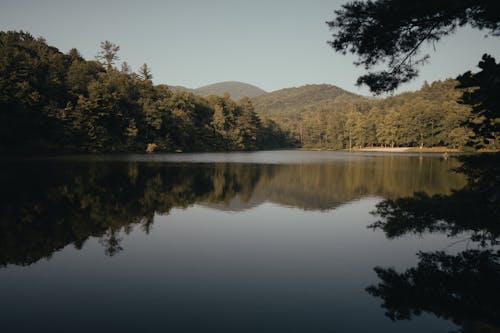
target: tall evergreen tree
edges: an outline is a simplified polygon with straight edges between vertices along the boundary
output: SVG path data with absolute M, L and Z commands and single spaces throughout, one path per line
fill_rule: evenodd
M 110 70 L 119 58 L 118 56 L 118 52 L 121 48 L 119 46 L 107 40 L 102 42 L 101 41 L 100 47 L 101 49 L 96 57 L 96 59 L 100 61 L 107 69 L 108 70 Z
M 145 63 L 139 68 L 138 72 L 139 76 L 142 80 L 152 80 L 153 76 L 151 70 L 151 68 Z

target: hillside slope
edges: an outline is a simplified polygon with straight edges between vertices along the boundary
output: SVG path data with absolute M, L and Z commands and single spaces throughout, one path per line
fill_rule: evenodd
M 203 97 L 210 95 L 216 95 L 223 96 L 226 92 L 230 95 L 232 99 L 236 101 L 240 99 L 245 96 L 252 98 L 260 95 L 267 94 L 267 92 L 256 86 L 242 82 L 232 81 L 227 81 L 225 82 L 220 82 L 200 87 L 195 89 L 189 88 L 182 86 L 169 86 L 171 90 L 176 91 L 190 92 Z
M 457 102 L 463 92 L 456 89 L 457 81 L 449 79 L 444 81 L 437 81 L 430 84 L 425 83 L 420 90 L 383 98 L 370 98 L 357 95 L 331 85 L 312 85 L 295 88 L 284 89 L 256 97 L 252 99 L 256 112 L 266 116 L 274 121 L 282 128 L 290 132 L 305 148 L 330 148 L 335 149 L 370 146 L 388 146 L 423 147 L 446 146 L 457 149 L 463 147 L 474 138 L 474 133 L 464 125 L 470 117 L 470 108 Z
M 344 108 L 348 104 L 356 100 L 362 101 L 369 99 L 347 91 L 333 85 L 323 84 L 315 84 L 278 90 L 270 93 L 257 96 L 251 99 L 256 111 L 272 118 L 283 116 L 296 116 L 298 112 L 317 111 L 325 110 L 332 111 Z
M 224 95 L 225 93 L 229 93 L 232 99 L 237 100 L 245 96 L 252 98 L 266 93 L 267 92 L 256 86 L 249 84 L 241 82 L 231 81 L 221 82 L 212 84 L 195 89 L 195 93 L 196 93 L 202 96 L 213 95 Z
M 177 86 L 169 85 L 168 87 L 173 91 L 178 91 L 194 93 L 196 94 L 196 91 L 193 89 L 182 86 Z

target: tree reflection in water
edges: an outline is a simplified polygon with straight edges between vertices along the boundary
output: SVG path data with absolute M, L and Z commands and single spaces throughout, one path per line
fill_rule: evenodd
M 267 202 L 309 210 L 331 210 L 345 203 L 366 196 L 394 197 L 408 195 L 417 189 L 428 194 L 446 193 L 452 188 L 463 186 L 465 182 L 463 177 L 445 172 L 450 168 L 458 166 L 457 160 L 444 161 L 434 157 L 424 158 L 416 156 L 380 156 L 371 158 L 348 159 L 332 163 L 283 164 L 207 163 L 171 163 L 120 161 L 96 162 L 91 159 L 44 161 L 4 161 L 0 166 L 0 267 L 11 264 L 28 265 L 42 258 L 49 258 L 55 252 L 70 244 L 79 250 L 90 237 L 99 237 L 107 255 L 114 255 L 121 251 L 120 239 L 138 226 L 148 233 L 152 230 L 155 215 L 167 215 L 174 207 L 185 208 L 199 202 L 217 208 L 243 209 Z M 238 207 L 230 207 L 237 198 Z
M 122 250 L 120 232 L 130 233 L 135 225 L 140 225 L 145 232 L 151 231 L 154 214 L 168 214 L 173 207 L 186 207 L 196 202 L 224 202 L 238 193 L 244 197 L 249 196 L 261 172 L 266 170 L 247 168 L 238 165 L 222 164 L 201 168 L 191 165 L 165 167 L 160 164 L 130 163 L 37 163 L 35 167 L 27 163 L 12 165 L 13 170 L 3 169 L 0 211 L 0 265 L 14 264 L 21 265 L 28 265 L 42 258 L 50 258 L 52 253 L 70 244 L 79 250 L 90 237 L 99 237 L 107 255 L 114 255 Z
M 408 320 L 425 312 L 450 320 L 462 327 L 460 332 L 500 332 L 500 252 L 498 248 L 500 233 L 500 154 L 463 157 L 463 165 L 460 170 L 468 177 L 468 185 L 452 194 L 431 196 L 420 193 L 410 198 L 388 199 L 380 203 L 374 213 L 381 218 L 371 228 L 383 230 L 387 237 L 391 238 L 410 233 L 443 232 L 450 236 L 465 234 L 474 249 L 469 248 L 456 254 L 448 254 L 444 252 L 418 253 L 419 262 L 417 266 L 400 273 L 392 268 L 375 267 L 375 271 L 381 281 L 367 288 L 368 293 L 382 299 L 387 316 L 393 320 Z

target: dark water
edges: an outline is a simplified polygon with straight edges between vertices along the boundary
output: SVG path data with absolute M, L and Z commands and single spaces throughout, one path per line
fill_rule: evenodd
M 261 152 L 257 153 L 100 156 L 13 160 L 3 160 L 1 168 L 0 245 L 0 332 L 7 332 L 311 332 L 447 332 L 467 325 L 451 313 L 432 309 L 432 296 L 412 304 L 422 293 L 407 294 L 414 287 L 403 283 L 407 276 L 387 277 L 391 267 L 400 272 L 418 268 L 424 260 L 417 253 L 441 253 L 452 256 L 472 247 L 459 240 L 471 234 L 466 228 L 453 231 L 423 227 L 415 219 L 403 225 L 383 224 L 392 218 L 384 213 L 408 217 L 407 211 L 426 208 L 399 201 L 398 212 L 393 205 L 401 197 L 414 197 L 414 192 L 421 192 L 419 201 L 437 195 L 444 200 L 466 184 L 464 176 L 450 171 L 460 165 L 454 157 L 444 160 L 438 155 L 390 155 L 313 152 Z

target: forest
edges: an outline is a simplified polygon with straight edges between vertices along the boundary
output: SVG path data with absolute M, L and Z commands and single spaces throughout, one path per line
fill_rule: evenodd
M 165 84 L 153 85 L 151 68 L 145 63 L 135 73 L 126 62 L 118 63 L 119 46 L 108 41 L 102 42 L 95 60 L 85 60 L 75 48 L 64 54 L 41 38 L 35 38 L 27 32 L 7 31 L 0 34 L 0 151 L 11 153 L 47 153 L 152 152 L 226 151 L 296 148 L 347 149 L 377 146 L 390 147 L 403 146 L 419 148 L 441 146 L 462 150 L 468 147 L 497 149 L 498 131 L 482 125 L 488 122 L 500 123 L 496 117 L 488 117 L 474 109 L 474 101 L 469 101 L 475 90 L 457 79 L 425 83 L 420 90 L 382 98 L 370 98 L 354 94 L 332 85 L 310 85 L 262 94 L 251 99 L 247 97 L 234 101 L 229 94 L 202 97 L 191 92 L 172 89 Z M 492 57 L 483 59 L 483 64 L 488 62 L 495 68 L 499 68 Z
M 248 97 L 234 102 L 228 95 L 203 98 L 190 93 L 172 91 L 165 84 L 153 85 L 151 68 L 145 63 L 135 74 L 125 61 L 117 68 L 119 46 L 107 41 L 102 43 L 96 60 L 85 60 L 76 49 L 72 49 L 66 54 L 47 44 L 43 38 L 35 38 L 27 32 L 7 31 L 0 34 L 0 152 L 78 152 L 183 151 L 219 151 L 269 149 L 296 145 L 274 122 L 256 114 Z
M 475 134 L 471 124 L 481 122 L 481 117 L 473 112 L 470 106 L 459 102 L 464 91 L 456 88 L 460 83 L 454 78 L 443 81 L 436 81 L 430 84 L 426 82 L 417 92 L 407 92 L 384 98 L 368 98 L 353 94 L 331 85 L 310 85 L 297 88 L 290 88 L 252 98 L 256 110 L 266 115 L 292 134 L 302 147 L 333 149 L 349 149 L 375 146 L 390 147 L 401 146 L 418 148 L 441 146 L 462 150 L 471 147 L 494 147 L 496 140 Z

